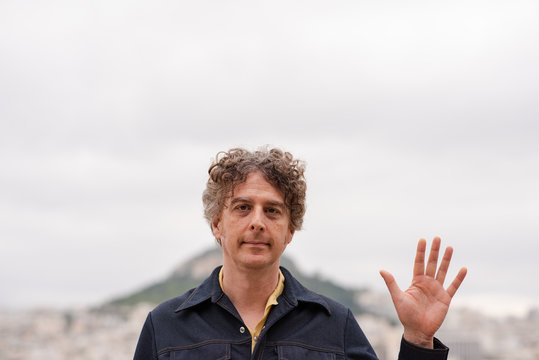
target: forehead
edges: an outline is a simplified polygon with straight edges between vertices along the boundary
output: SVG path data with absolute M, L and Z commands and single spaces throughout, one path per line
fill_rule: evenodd
M 268 200 L 284 202 L 284 199 L 281 191 L 274 186 L 269 182 L 267 180 L 261 172 L 257 171 L 248 174 L 245 181 L 236 185 L 231 195 L 232 199 L 239 197 L 244 197 L 267 198 Z

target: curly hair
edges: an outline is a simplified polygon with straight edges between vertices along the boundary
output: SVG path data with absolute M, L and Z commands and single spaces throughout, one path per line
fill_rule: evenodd
M 234 190 L 237 185 L 244 182 L 249 174 L 255 171 L 260 171 L 269 183 L 279 190 L 283 196 L 285 205 L 289 213 L 289 225 L 292 230 L 301 230 L 305 212 L 306 182 L 304 177 L 305 165 L 303 161 L 293 158 L 292 154 L 277 148 L 261 148 L 257 151 L 251 152 L 242 148 L 233 148 L 226 152 L 218 152 L 208 171 L 209 177 L 202 197 L 204 208 L 204 216 L 211 226 L 213 220 L 220 214 L 227 199 L 232 196 Z

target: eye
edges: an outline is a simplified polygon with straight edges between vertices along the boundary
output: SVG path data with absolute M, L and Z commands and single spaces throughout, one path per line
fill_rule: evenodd
M 240 205 L 239 205 L 235 208 L 241 211 L 245 211 L 249 210 L 249 206 L 244 204 Z
M 278 214 L 279 212 L 279 210 L 275 208 L 267 208 L 266 211 L 267 213 L 274 214 Z

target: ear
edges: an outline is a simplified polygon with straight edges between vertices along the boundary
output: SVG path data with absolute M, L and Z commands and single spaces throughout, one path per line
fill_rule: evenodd
M 212 231 L 216 239 L 220 239 L 222 235 L 221 228 L 221 221 L 220 216 L 216 216 L 218 217 L 214 218 L 211 224 L 212 228 Z
M 287 245 L 292 241 L 293 236 L 295 232 L 295 230 L 294 230 L 290 228 L 289 227 L 288 233 L 285 240 Z

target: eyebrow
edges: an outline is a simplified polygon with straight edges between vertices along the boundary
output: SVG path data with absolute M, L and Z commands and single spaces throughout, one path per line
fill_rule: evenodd
M 242 197 L 237 197 L 232 199 L 231 198 L 230 206 L 232 206 L 238 203 L 252 203 L 252 200 L 248 198 Z M 264 203 L 265 206 L 270 206 L 277 207 L 284 211 L 285 207 L 285 206 L 283 202 L 277 201 L 271 201 L 271 200 Z
M 251 202 L 251 200 L 247 198 L 240 197 L 236 197 L 236 198 L 231 199 L 230 204 L 230 206 L 232 206 L 238 203 Z

